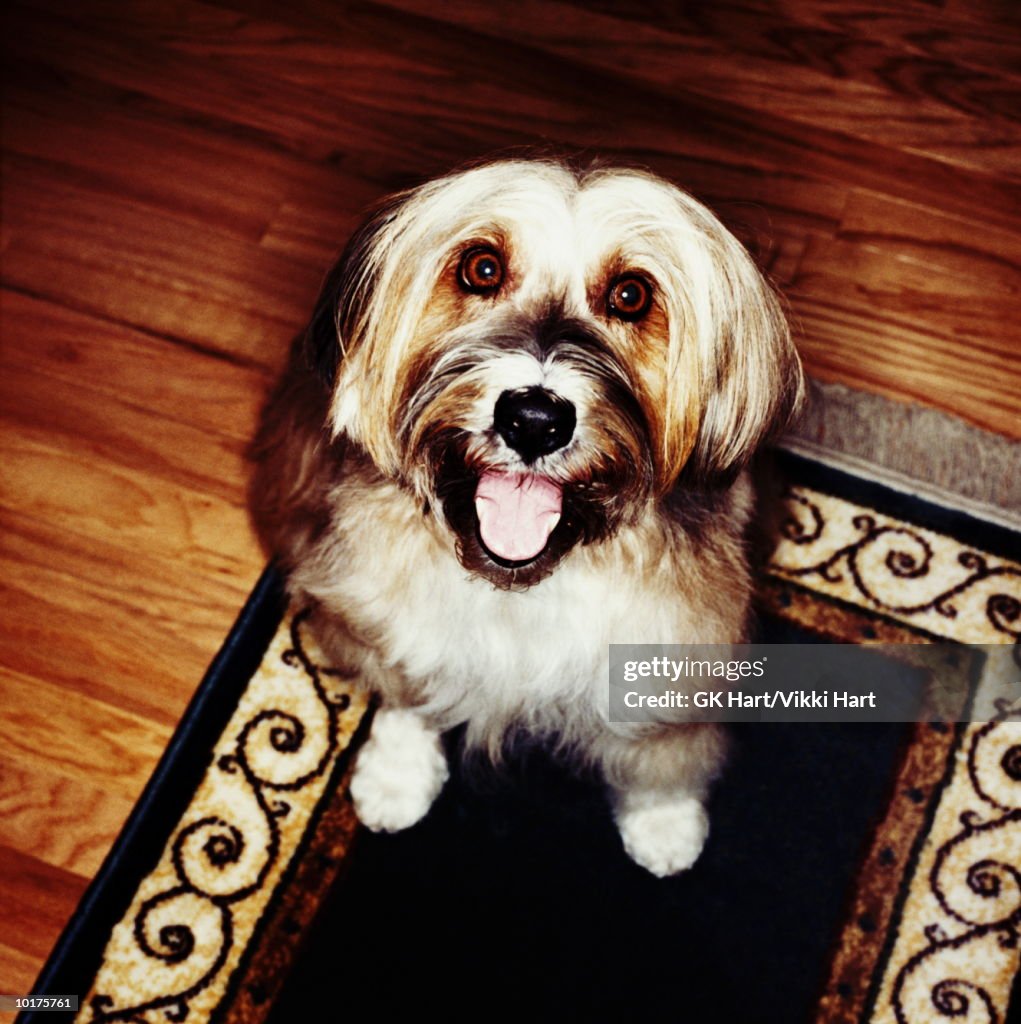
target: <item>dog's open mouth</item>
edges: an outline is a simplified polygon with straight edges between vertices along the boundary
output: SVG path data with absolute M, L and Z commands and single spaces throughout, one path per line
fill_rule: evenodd
M 562 510 L 562 491 L 561 486 L 539 475 L 487 470 L 479 478 L 475 493 L 474 504 L 478 522 L 479 539 L 487 554 L 500 564 L 512 567 L 524 565 L 538 557 L 546 548 L 551 535 L 560 521 Z
M 571 481 L 563 484 L 540 474 L 469 464 L 453 444 L 446 449 L 437 472 L 436 494 L 442 505 L 444 517 L 456 540 L 457 557 L 463 566 L 501 588 L 526 589 L 548 576 L 574 545 L 602 537 L 615 526 L 615 519 L 607 514 L 606 502 L 592 499 L 593 481 Z

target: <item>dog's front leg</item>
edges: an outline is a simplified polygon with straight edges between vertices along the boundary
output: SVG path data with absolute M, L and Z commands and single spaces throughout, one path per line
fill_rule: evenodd
M 373 720 L 370 736 L 358 755 L 351 784 L 351 792 L 357 814 L 361 822 L 373 831 L 395 832 L 410 827 L 423 818 L 438 795 L 449 774 L 439 735 L 414 709 L 384 706 L 377 711 Z
M 690 868 L 698 858 L 708 835 L 709 821 L 704 804 L 710 785 L 722 769 L 726 745 L 725 734 L 712 724 L 677 728 L 653 735 L 628 741 L 616 739 L 603 747 L 603 769 L 610 786 L 615 818 L 625 849 L 634 861 L 658 877 L 665 877 Z

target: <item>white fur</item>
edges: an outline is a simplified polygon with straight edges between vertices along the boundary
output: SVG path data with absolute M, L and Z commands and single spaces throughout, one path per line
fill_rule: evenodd
M 293 581 L 327 608 L 342 608 L 357 633 L 374 636 L 386 659 L 369 669 L 371 685 L 387 695 L 394 674 L 412 685 L 418 711 L 443 729 L 467 722 L 472 734 L 495 751 L 506 726 L 515 721 L 540 732 L 571 731 L 573 718 L 582 728 L 608 717 L 608 648 L 611 643 L 728 643 L 742 628 L 743 608 L 733 608 L 725 594 L 701 593 L 696 601 L 678 599 L 665 569 L 663 543 L 649 552 L 647 538 L 634 528 L 624 529 L 610 544 L 626 557 L 606 560 L 599 549 L 576 547 L 549 578 L 524 592 L 503 590 L 465 571 L 454 556 L 452 539 L 421 516 L 411 495 L 389 486 L 379 500 L 404 505 L 407 519 L 393 536 L 382 535 L 371 494 L 350 495 L 366 512 L 354 522 L 345 517 L 343 543 L 323 547 L 332 564 L 307 563 L 296 570 Z M 735 488 L 735 531 L 739 531 L 748 515 L 750 484 L 742 477 Z M 742 564 L 718 565 L 719 573 L 740 579 L 746 572 Z
M 626 851 L 637 863 L 659 877 L 664 877 L 687 869 L 692 866 L 703 848 L 709 829 L 708 817 L 700 801 L 682 793 L 642 793 L 625 795 L 616 813 L 616 820 Z
M 351 793 L 359 819 L 373 831 L 395 832 L 413 826 L 426 814 L 448 777 L 447 763 L 442 751 L 438 733 L 427 728 L 421 717 L 412 711 L 404 709 L 381 709 L 375 716 L 370 737 L 359 754 L 351 784 Z

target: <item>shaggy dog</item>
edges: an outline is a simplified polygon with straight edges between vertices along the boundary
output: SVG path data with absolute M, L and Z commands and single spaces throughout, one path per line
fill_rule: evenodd
M 657 876 L 681 871 L 695 862 L 708 832 L 703 800 L 724 759 L 721 728 L 710 723 L 618 723 L 608 719 L 608 645 L 612 643 L 733 643 L 745 639 L 750 591 L 745 535 L 753 503 L 745 466 L 753 450 L 788 418 L 803 390 L 800 366 L 777 300 L 739 244 L 704 205 L 648 172 L 602 168 L 576 171 L 557 161 L 509 160 L 457 172 L 388 199 L 354 236 L 327 281 L 313 319 L 268 407 L 255 447 L 254 511 L 263 539 L 287 573 L 292 597 L 314 608 L 313 625 L 328 656 L 382 698 L 368 740 L 358 756 L 351 789 L 358 816 L 371 830 L 401 830 L 422 819 L 448 776 L 440 733 L 465 723 L 467 744 L 498 758 L 508 737 L 525 733 L 602 772 L 627 853 Z

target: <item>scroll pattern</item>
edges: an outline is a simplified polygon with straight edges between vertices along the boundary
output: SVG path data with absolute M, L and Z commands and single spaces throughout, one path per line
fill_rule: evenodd
M 1021 923 L 1021 711 L 1001 707 L 997 719 L 973 731 L 968 748 L 967 770 L 972 793 L 983 810 L 971 809 L 960 815 L 960 830 L 937 849 L 927 883 L 948 924 L 931 923 L 925 930 L 927 944 L 906 961 L 896 975 L 889 999 L 898 1024 L 912 1024 L 942 1019 L 999 1024 L 1003 1002 L 1002 979 L 1010 977 L 1016 967 Z M 951 922 L 965 929 L 952 936 L 948 930 Z
M 808 559 L 785 557 L 783 543 L 771 568 L 777 574 L 790 579 L 819 580 L 848 589 L 855 602 L 903 620 L 920 622 L 927 612 L 946 620 L 957 620 L 963 603 L 979 604 L 995 637 L 1021 645 L 1021 569 L 1009 563 L 998 564 L 984 553 L 968 549 L 958 550 L 952 562 L 945 553 L 938 558 L 931 533 L 912 526 L 883 520 L 875 514 L 861 511 L 851 517 L 852 539 L 848 543 L 846 523 L 834 524 L 832 530 L 819 500 L 799 489 L 788 493 L 787 515 L 781 524 L 781 535 L 793 551 L 810 549 L 822 557 Z M 1021 666 L 1021 646 L 1015 646 L 1015 659 Z M 828 532 L 839 538 L 836 546 L 828 541 Z M 916 596 L 904 601 L 906 590 Z
M 341 746 L 340 719 L 352 706 L 351 692 L 334 692 L 342 674 L 314 663 L 301 634 L 306 612 L 291 619 L 288 645 L 276 655 L 285 667 L 286 686 L 276 688 L 271 704 L 261 701 L 247 708 L 243 701 L 226 735 L 233 737 L 217 756 L 205 779 L 216 795 L 217 812 L 186 815 L 168 850 L 172 881 L 140 903 L 120 940 L 119 961 L 126 966 L 126 983 L 106 990 L 99 986 L 90 997 L 84 1018 L 90 1024 L 187 1022 L 194 1002 L 220 976 L 242 940 L 235 917 L 252 897 L 266 898 L 266 883 L 283 858 L 282 824 L 294 811 L 296 802 L 308 803 L 308 791 L 324 784 Z M 126 1004 L 116 996 L 119 991 L 130 992 L 133 999 Z

